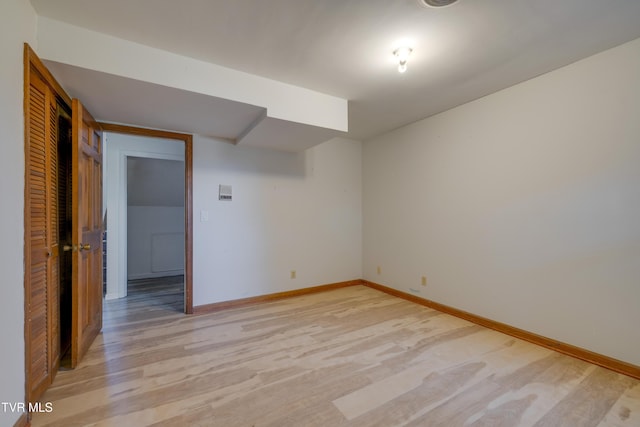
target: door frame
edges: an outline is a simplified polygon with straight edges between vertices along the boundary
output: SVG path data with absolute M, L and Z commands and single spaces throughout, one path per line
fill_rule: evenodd
M 185 213 L 184 217 L 185 239 L 184 291 L 184 312 L 187 314 L 193 314 L 193 136 L 189 134 L 136 127 L 125 125 L 106 123 L 100 123 L 104 132 L 117 133 L 138 136 L 162 138 L 182 142 L 184 143 L 185 183 L 184 195 L 185 195 Z

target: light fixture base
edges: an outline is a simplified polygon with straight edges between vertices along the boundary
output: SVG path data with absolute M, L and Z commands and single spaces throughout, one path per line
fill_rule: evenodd
M 459 0 L 418 0 L 418 3 L 423 6 L 433 8 L 437 8 L 449 6 L 458 1 Z
M 407 68 L 407 62 L 409 57 L 413 50 L 413 49 L 407 46 L 403 46 L 398 48 L 393 51 L 393 55 L 397 58 L 398 62 L 398 72 L 402 73 L 406 72 Z

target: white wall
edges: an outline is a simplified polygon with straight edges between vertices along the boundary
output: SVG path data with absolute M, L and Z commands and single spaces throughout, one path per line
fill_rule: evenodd
M 128 235 L 127 242 L 128 266 L 127 271 L 128 279 L 135 279 L 170 276 L 184 274 L 184 207 L 156 206 L 129 206 L 127 220 Z
M 196 135 L 194 144 L 194 306 L 360 278 L 362 274 L 361 240 L 361 145 L 358 141 L 334 139 L 301 153 L 290 153 L 235 146 Z M 218 188 L 220 184 L 233 185 L 233 201 L 218 201 Z M 201 222 L 201 211 L 208 211 L 209 221 Z M 290 270 L 297 270 L 297 279 L 290 279 Z
M 363 143 L 364 278 L 489 318 L 635 364 L 640 365 L 640 71 L 640 40 L 636 40 L 492 95 Z M 428 287 L 420 287 L 420 276 L 428 277 Z
M 174 140 L 109 133 L 105 133 L 105 147 L 103 171 L 104 177 L 103 198 L 104 206 L 107 211 L 107 290 L 106 299 L 125 297 L 127 288 L 127 156 L 184 161 L 184 142 Z
M 0 328 L 3 346 L 0 368 L 0 402 L 24 402 L 25 394 L 24 361 L 24 212 L 24 126 L 23 103 L 23 43 L 27 42 L 35 48 L 36 15 L 28 0 L 5 0 L 0 3 L 0 55 L 2 63 L 0 69 L 0 189 L 3 207 L 0 214 L 0 235 L 4 241 L 0 248 L 0 271 L 2 271 L 2 284 L 0 288 Z M 20 417 L 19 413 L 3 412 L 0 407 L 0 425 L 12 425 Z

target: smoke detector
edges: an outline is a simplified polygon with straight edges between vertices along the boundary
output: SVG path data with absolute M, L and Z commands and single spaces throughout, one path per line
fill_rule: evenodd
M 448 6 L 458 1 L 459 0 L 418 0 L 421 5 L 431 7 L 441 7 Z

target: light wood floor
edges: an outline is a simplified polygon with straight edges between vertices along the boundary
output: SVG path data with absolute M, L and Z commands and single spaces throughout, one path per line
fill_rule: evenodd
M 177 291 L 174 284 L 158 289 L 159 299 L 134 294 L 129 299 L 105 302 L 104 329 L 77 370 L 60 372 L 42 400 L 53 402 L 53 413 L 34 415 L 32 426 L 281 426 L 447 426 L 640 426 L 640 381 L 638 381 L 363 286 L 358 286 L 199 316 L 187 316 L 176 312 L 176 304 L 166 306 L 163 298 Z

